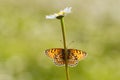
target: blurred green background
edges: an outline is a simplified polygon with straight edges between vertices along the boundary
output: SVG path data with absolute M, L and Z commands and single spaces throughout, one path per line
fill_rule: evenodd
M 80 61 L 77 67 L 69 68 L 70 74 L 70 80 L 120 80 L 120 23 L 120 0 L 0 0 L 0 80 L 66 80 L 64 67 L 59 67 L 55 66 L 53 62 L 44 54 L 44 50 L 51 48 L 63 47 L 62 42 L 61 28 L 59 20 L 45 20 L 45 16 L 59 11 L 60 10 L 70 6 L 72 7 L 72 13 L 65 17 L 65 25 L 66 35 L 68 46 L 68 48 L 74 48 L 86 51 L 88 55 L 85 60 Z M 69 44 L 73 41 L 75 42 L 70 45 Z

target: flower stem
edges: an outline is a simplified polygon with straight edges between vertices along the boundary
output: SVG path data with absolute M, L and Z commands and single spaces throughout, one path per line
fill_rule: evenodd
M 65 69 L 66 75 L 66 79 L 69 80 L 69 73 L 67 60 L 68 53 L 67 52 L 66 41 L 64 28 L 64 18 L 62 18 L 60 19 L 61 25 L 61 27 L 63 39 L 63 43 L 65 56 Z

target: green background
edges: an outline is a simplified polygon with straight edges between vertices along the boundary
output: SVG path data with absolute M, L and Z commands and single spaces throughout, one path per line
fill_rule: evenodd
M 84 60 L 80 61 L 76 67 L 69 67 L 70 75 L 70 80 L 120 80 L 120 23 L 120 0 L 0 0 L 0 80 L 66 80 L 64 67 L 55 66 L 53 62 L 44 54 L 44 50 L 51 48 L 56 48 L 63 47 L 62 37 L 61 32 L 60 21 L 56 19 L 50 20 L 45 19 L 45 16 L 53 13 L 58 12 L 66 7 L 72 7 L 72 13 L 65 17 L 65 27 L 67 43 L 67 48 L 73 48 L 83 50 L 87 52 L 88 56 Z

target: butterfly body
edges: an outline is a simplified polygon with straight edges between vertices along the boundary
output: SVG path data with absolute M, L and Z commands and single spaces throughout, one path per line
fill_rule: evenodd
M 64 66 L 65 64 L 65 54 L 66 54 L 64 49 L 62 48 L 51 48 L 53 49 L 49 49 L 45 50 L 45 54 L 52 59 L 53 59 L 54 63 L 59 66 Z M 68 53 L 67 58 L 67 64 L 70 66 L 74 66 L 82 59 L 87 55 L 87 53 L 83 51 L 75 49 L 67 49 L 67 55 Z

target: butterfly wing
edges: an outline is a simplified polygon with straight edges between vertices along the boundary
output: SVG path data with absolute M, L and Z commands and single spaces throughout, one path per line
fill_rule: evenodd
M 64 54 L 64 49 L 60 48 L 51 48 L 53 49 L 49 49 L 45 50 L 45 54 L 52 59 L 53 59 L 54 63 L 58 66 L 63 66 L 65 63 L 64 59 L 64 55 L 63 52 Z
M 83 57 L 84 59 L 87 54 L 86 52 L 80 50 L 74 49 L 68 49 L 68 65 L 71 66 L 76 66 L 81 59 L 82 61 Z
M 49 49 L 45 50 L 45 54 L 52 59 L 53 59 L 54 63 L 58 66 L 64 66 L 65 64 L 65 58 L 64 49 L 60 48 L 51 48 L 53 49 Z M 75 49 L 69 49 L 67 50 L 68 56 L 68 65 L 72 67 L 72 66 L 76 66 L 77 65 L 79 61 L 86 57 L 87 53 L 83 51 Z

